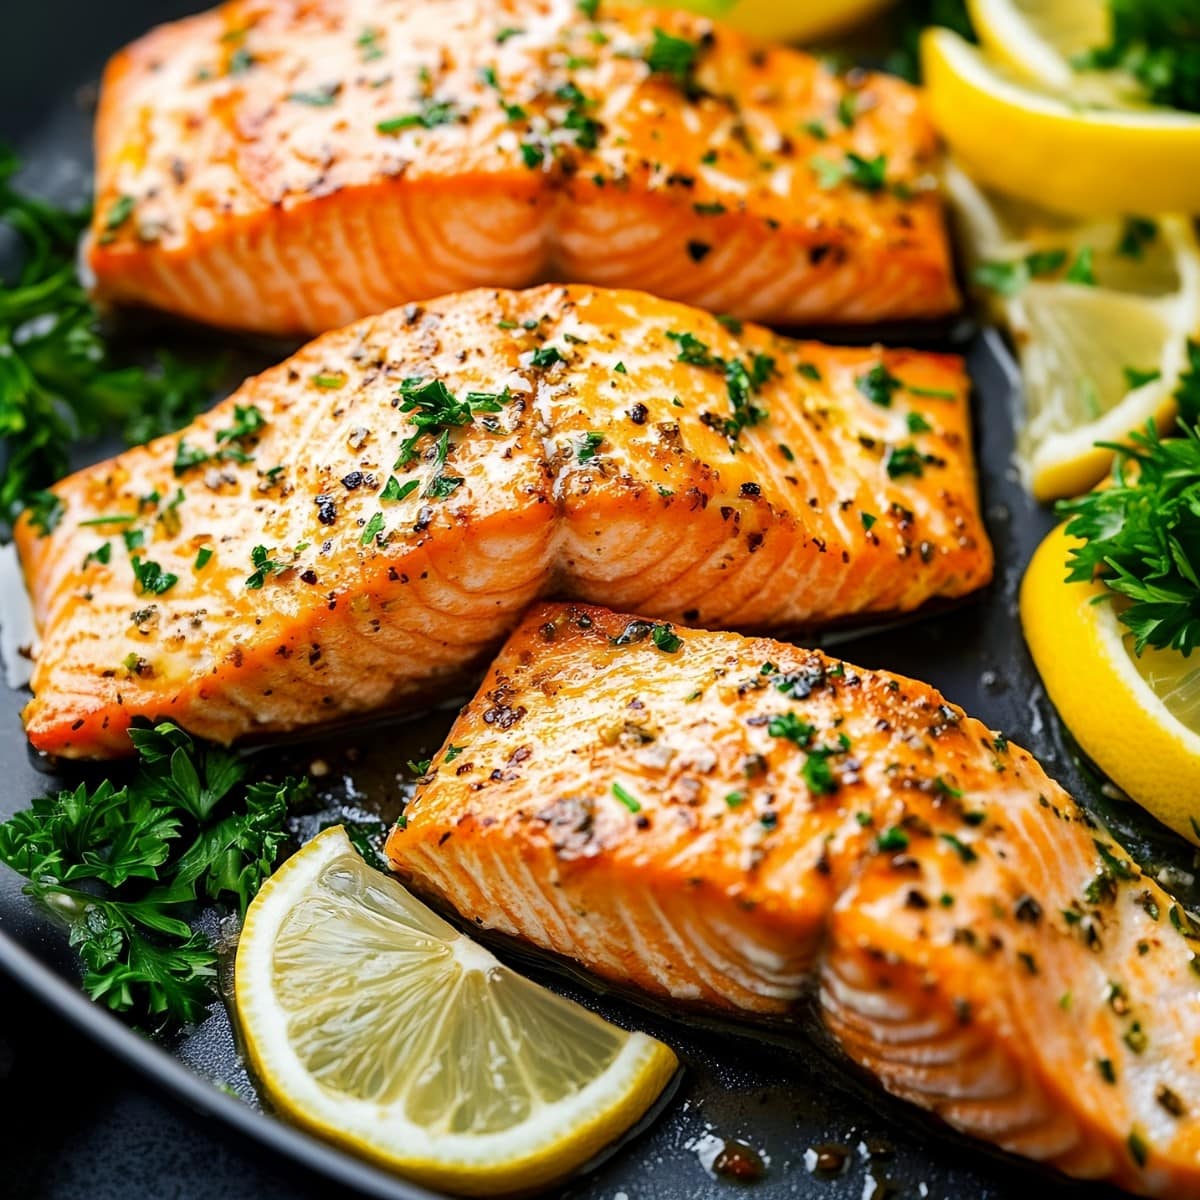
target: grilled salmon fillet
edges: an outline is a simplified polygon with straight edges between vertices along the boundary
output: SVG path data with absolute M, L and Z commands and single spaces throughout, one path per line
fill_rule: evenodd
M 894 1093 L 935 1112 L 953 1127 L 1071 1174 L 1174 1200 L 1200 1197 L 1200 929 L 1026 753 L 968 716 L 927 685 L 770 640 L 696 631 L 589 607 L 552 603 L 530 611 L 457 721 L 387 843 L 391 864 L 410 884 L 476 922 L 570 957 L 599 974 L 675 1000 L 756 1013 L 782 1013 L 815 982 L 823 1024 L 848 1054 Z
M 35 747 L 58 754 L 98 756 L 129 752 L 125 730 L 133 716 L 170 717 L 196 734 L 226 742 L 243 735 L 293 729 L 394 704 L 468 668 L 499 643 L 532 600 L 548 593 L 634 607 L 676 620 L 776 629 L 914 609 L 932 597 L 960 597 L 988 580 L 993 558 L 976 504 L 966 379 L 959 358 L 878 348 L 842 349 L 786 340 L 749 325 L 737 334 L 707 314 L 637 293 L 551 286 L 523 293 L 480 291 L 389 312 L 323 337 L 243 387 L 188 428 L 78 473 L 55 487 L 62 517 L 48 535 L 26 517 L 16 535 L 41 638 L 25 725 Z
M 917 90 L 894 78 L 860 71 L 841 77 L 809 55 L 756 43 L 698 16 L 600 3 L 594 20 L 573 0 L 238 0 L 156 30 L 114 57 L 105 74 L 96 126 L 96 213 L 89 257 L 102 298 L 151 306 L 219 325 L 288 334 L 321 332 L 401 303 L 477 286 L 523 287 L 550 279 L 636 287 L 718 311 L 779 323 L 852 322 L 946 314 L 958 305 L 940 202 L 931 177 L 937 145 Z

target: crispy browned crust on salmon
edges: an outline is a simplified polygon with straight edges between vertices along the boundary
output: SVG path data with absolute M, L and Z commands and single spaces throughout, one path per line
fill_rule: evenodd
M 808 54 L 759 44 L 699 16 L 603 3 L 594 22 L 571 0 L 235 0 L 215 10 L 158 28 L 115 56 L 105 74 L 96 126 L 96 205 L 90 256 L 100 295 L 115 302 L 150 305 L 214 324 L 280 333 L 317 333 L 406 301 L 478 286 L 522 287 L 549 279 L 635 287 L 718 311 L 779 323 L 856 322 L 947 314 L 958 304 L 940 201 L 932 181 L 936 140 L 917 91 L 896 78 L 859 71 L 840 77 Z
M 469 922 L 529 940 L 608 977 L 678 1001 L 760 1013 L 783 1012 L 816 978 L 824 1024 L 851 1057 L 874 1073 L 888 1090 L 934 1112 L 956 1128 L 1071 1174 L 1174 1200 L 1200 1197 L 1200 992 L 1196 970 L 1200 931 L 1173 901 L 1032 759 L 920 682 L 863 669 L 781 642 L 694 631 L 592 607 L 541 604 L 526 617 L 453 727 L 387 844 L 392 866 L 417 889 L 457 909 Z
M 558 594 L 642 609 L 671 619 L 758 628 L 783 628 L 915 609 L 930 598 L 963 596 L 989 580 L 993 558 L 975 499 L 966 376 L 957 357 L 874 348 L 843 349 L 786 340 L 751 326 L 736 334 L 705 313 L 636 293 L 546 286 L 526 293 L 480 291 L 394 311 L 325 336 L 244 386 L 188 429 L 80 472 L 55 487 L 65 513 L 49 537 L 23 521 L 17 539 L 41 638 L 25 725 L 35 747 L 59 754 L 99 756 L 129 752 L 125 730 L 133 716 L 171 717 L 197 734 L 220 740 L 298 728 L 407 701 L 481 661 L 538 595 Z M 433 409 L 460 421 L 413 429 Z

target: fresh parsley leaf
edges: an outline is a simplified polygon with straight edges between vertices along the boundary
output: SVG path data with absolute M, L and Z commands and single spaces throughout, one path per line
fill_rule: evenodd
M 901 380 L 889 371 L 881 361 L 873 367 L 865 374 L 855 379 L 856 389 L 871 402 L 882 407 L 890 407 L 895 392 L 904 386 Z
M 1111 592 L 1129 601 L 1118 612 L 1119 621 L 1134 634 L 1134 650 L 1140 655 L 1146 647 L 1175 650 L 1187 657 L 1200 643 L 1200 437 L 1194 425 L 1184 424 L 1178 437 L 1162 438 L 1151 423 L 1144 432 L 1132 435 L 1131 444 L 1105 444 L 1116 456 L 1111 484 L 1080 498 L 1058 503 L 1057 512 L 1067 520 L 1067 533 L 1083 542 L 1070 551 L 1066 579 L 1073 581 L 1101 580 Z M 1200 348 L 1192 344 L 1193 370 L 1200 366 Z
M 994 260 L 982 263 L 975 268 L 972 277 L 976 283 L 1007 297 L 1014 296 L 1024 289 L 1031 279 L 1051 274 L 1060 269 L 1067 262 L 1067 252 L 1063 250 L 1035 251 L 1021 259 L 1008 261 Z
M 675 654 L 683 645 L 682 639 L 676 634 L 670 625 L 664 624 L 654 625 L 651 635 L 654 646 L 661 651 L 668 654 Z
M 604 434 L 599 432 L 588 432 L 583 435 L 576 444 L 575 449 L 576 458 L 580 462 L 589 461 L 595 457 L 597 451 L 604 440 Z
M 178 581 L 178 576 L 163 570 L 159 563 L 133 555 L 130 561 L 139 594 L 161 595 L 170 590 Z
M 305 794 L 305 786 L 294 781 L 245 783 L 247 762 L 221 749 L 200 746 L 176 726 L 168 722 L 129 731 L 139 757 L 129 782 L 119 788 L 110 780 L 41 797 L 0 825 L 0 859 L 29 880 L 24 891 L 69 923 L 69 941 L 84 966 L 83 989 L 94 999 L 143 1023 L 172 1024 L 198 1022 L 216 996 L 217 955 L 204 934 L 193 931 L 185 918 L 201 895 L 233 901 L 242 913 L 273 867 L 286 836 L 285 820 L 289 807 Z
M 260 590 L 269 576 L 286 570 L 288 565 L 282 561 L 270 559 L 270 552 L 265 546 L 257 545 L 251 549 L 251 561 L 254 569 L 250 576 L 245 580 L 245 588 L 252 590 Z
M 668 76 L 690 98 L 695 98 L 700 92 L 695 79 L 700 50 L 698 44 L 670 34 L 657 25 L 653 32 L 653 43 L 643 52 L 643 58 L 652 73 Z
M 417 112 L 381 121 L 376 124 L 376 131 L 384 135 L 396 135 L 407 129 L 416 127 L 432 129 L 438 126 L 457 123 L 462 115 L 453 101 L 438 101 L 426 98 Z
M 1141 86 L 1149 103 L 1196 112 L 1200 110 L 1200 6 L 1193 0 L 1108 0 L 1110 41 L 1075 58 L 1074 66 L 1085 69 L 1118 70 L 1131 75 Z
M 632 813 L 637 813 L 641 811 L 642 806 L 635 796 L 632 795 L 623 785 L 615 781 L 612 785 L 612 794 Z
M 20 192 L 12 183 L 19 164 L 12 152 L 0 145 L 0 221 L 20 242 L 22 265 L 0 285 L 0 449 L 6 465 L 0 479 L 0 524 L 10 522 L 46 485 L 67 472 L 71 444 L 117 428 L 130 443 L 144 441 L 186 423 L 209 398 L 224 365 L 217 359 L 193 366 L 160 351 L 149 366 L 119 359 L 102 331 L 99 315 L 76 274 L 77 244 L 88 222 L 87 210 L 65 210 Z M 130 218 L 130 204 L 107 213 L 107 220 Z
M 1093 249 L 1089 246 L 1084 246 L 1079 250 L 1075 259 L 1067 271 L 1064 277 L 1066 281 L 1089 286 L 1095 286 L 1097 281 L 1093 270 Z
M 1155 221 L 1137 216 L 1126 217 L 1116 248 L 1117 254 L 1134 259 L 1141 259 L 1147 246 L 1157 238 L 1158 227 Z

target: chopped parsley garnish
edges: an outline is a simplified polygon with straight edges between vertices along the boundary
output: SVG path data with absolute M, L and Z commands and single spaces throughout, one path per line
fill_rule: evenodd
M 638 800 L 623 786 L 618 782 L 614 782 L 612 786 L 612 794 L 632 813 L 637 813 L 641 811 L 642 806 Z
M 595 21 L 598 15 L 600 0 L 577 0 L 576 8 L 589 20 Z
M 213 557 L 213 550 L 209 547 L 201 547 L 198 551 L 194 563 L 194 569 L 198 571 L 203 569 Z
M 890 450 L 886 462 L 886 469 L 890 478 L 895 479 L 908 475 L 919 477 L 923 476 L 925 459 L 923 455 L 912 445 L 896 446 Z
M 1131 444 L 1106 446 L 1116 453 L 1112 484 L 1077 499 L 1059 503 L 1057 512 L 1068 521 L 1066 532 L 1083 543 L 1071 549 L 1066 579 L 1073 581 L 1099 580 L 1128 602 L 1119 608 L 1118 620 L 1134 634 L 1134 651 L 1140 655 L 1147 646 L 1188 654 L 1200 644 L 1200 433 L 1184 424 L 1179 437 L 1162 438 L 1150 423 L 1145 432 L 1132 435 Z
M 46 490 L 30 493 L 26 498 L 27 503 L 26 510 L 28 523 L 38 531 L 40 536 L 46 536 L 54 531 L 66 511 L 58 495 Z
M 675 36 L 656 26 L 653 32 L 653 43 L 643 52 L 643 58 L 652 73 L 668 76 L 691 99 L 700 94 L 695 79 L 700 47 L 695 43 Z
M 423 498 L 446 499 L 465 482 L 465 478 L 439 474 L 431 479 L 422 493 Z M 382 525 L 382 514 L 376 514 L 379 518 Z
M 838 790 L 838 782 L 829 764 L 829 758 L 845 752 L 843 748 L 835 747 L 816 747 L 810 750 L 802 768 L 801 774 L 807 788 L 814 795 L 830 795 Z
M 344 375 L 340 373 L 318 373 L 312 376 L 312 383 L 319 388 L 330 390 L 334 390 L 339 389 L 344 386 L 346 379 Z
M 130 443 L 145 441 L 183 425 L 209 400 L 223 365 L 212 357 L 193 366 L 160 351 L 150 367 L 116 356 L 102 328 L 100 317 L 76 272 L 78 240 L 88 223 L 87 210 L 65 210 L 19 192 L 11 183 L 19 165 L 13 153 L 0 145 L 0 220 L 21 260 L 0 284 L 4 314 L 0 324 L 0 433 L 0 527 L 8 524 L 22 509 L 33 505 L 36 527 L 43 527 L 37 516 L 54 512 L 50 500 L 37 498 L 41 488 L 67 473 L 73 444 L 116 430 Z M 106 222 L 130 218 L 132 199 L 106 212 Z
M 507 392 L 498 395 L 471 392 L 461 402 L 441 380 L 411 377 L 402 381 L 399 391 L 401 402 L 398 410 L 409 415 L 416 431 L 402 441 L 393 470 L 403 469 L 417 457 L 416 446 L 423 436 L 430 435 L 438 438 L 436 454 L 438 471 L 444 466 L 449 446 L 449 430 L 470 425 L 478 412 L 494 413 L 502 410 L 502 401 L 511 398 Z
M 794 712 L 789 711 L 771 717 L 768 724 L 768 732 L 771 736 L 788 740 L 801 747 L 807 747 L 816 731 L 814 727 L 802 719 Z
M 1089 246 L 1084 246 L 1079 251 L 1064 277 L 1066 281 L 1087 286 L 1095 286 L 1097 281 L 1094 273 L 1093 260 L 1093 249 Z
M 878 519 L 876 515 L 870 513 L 865 511 L 860 511 L 860 518 L 864 531 L 870 531 L 872 527 L 876 524 Z
M 604 440 L 604 434 L 599 432 L 588 432 L 583 435 L 576 444 L 575 449 L 576 458 L 580 462 L 586 462 L 594 458 L 598 449 Z
M 838 120 L 844 128 L 849 129 L 853 127 L 857 116 L 858 96 L 852 92 L 845 92 L 839 99 L 837 109 Z
M 808 362 L 801 362 L 797 364 L 797 373 L 803 377 L 816 382 L 820 382 L 823 378 L 820 370 L 814 363 Z
M 906 416 L 906 424 L 909 431 L 914 434 L 932 432 L 932 427 L 923 415 L 914 411 L 910 411 Z
M 984 262 L 975 268 L 972 277 L 976 283 L 1007 297 L 1015 296 L 1033 279 L 1052 274 L 1060 269 L 1067 262 L 1067 252 L 1063 250 L 1035 251 L 1023 258 L 1009 261 L 995 260 Z
M 360 539 L 360 545 L 366 546 L 375 541 L 383 531 L 385 522 L 382 513 L 376 511 L 368 520 Z
M 531 366 L 539 368 L 548 368 L 560 363 L 565 363 L 566 359 L 558 349 L 550 344 L 536 348 L 531 357 Z
M 975 850 L 968 844 L 964 842 L 953 833 L 943 832 L 939 836 L 944 841 L 956 852 L 963 863 L 968 864 L 975 862 L 978 856 Z
M 292 102 L 299 103 L 315 107 L 326 107 L 332 105 L 340 91 L 340 84 L 330 84 L 317 89 L 289 93 L 287 99 Z
M 717 202 L 712 202 L 706 203 L 698 202 L 693 204 L 693 209 L 698 215 L 707 216 L 717 216 L 727 213 L 727 208 L 723 203 Z
M 381 31 L 374 28 L 368 28 L 363 30 L 357 38 L 355 43 L 359 50 L 361 59 L 364 63 L 377 60 L 383 57 L 384 52 L 379 43 Z
M 377 132 L 386 135 L 395 135 L 406 129 L 417 127 L 431 129 L 441 125 L 455 124 L 460 118 L 461 114 L 453 101 L 438 101 L 426 98 L 418 112 L 408 114 L 378 122 L 376 126 Z
M 468 747 L 449 744 L 446 749 L 443 760 L 447 764 L 456 760 L 463 752 Z
M 856 378 L 855 383 L 858 391 L 873 403 L 882 407 L 890 407 L 895 392 L 904 386 L 901 380 L 889 371 L 881 361 L 873 367 L 865 374 Z
M 498 45 L 502 45 L 512 38 L 524 34 L 524 29 L 509 26 L 502 29 L 496 34 L 495 40 Z
M 808 163 L 816 176 L 819 189 L 829 190 L 845 182 L 871 193 L 882 191 L 887 185 L 887 159 L 883 153 L 872 158 L 866 158 L 852 151 L 847 151 L 841 163 L 819 155 L 813 156 Z
M 251 562 L 254 569 L 245 581 L 245 588 L 252 590 L 258 590 L 262 588 L 266 580 L 270 575 L 279 573 L 287 569 L 288 564 L 271 558 L 267 546 L 257 545 L 252 548 L 251 555 Z
M 582 149 L 592 150 L 597 147 L 603 128 L 599 122 L 589 115 L 589 111 L 596 106 L 597 101 L 586 97 L 574 82 L 569 82 L 556 90 L 555 95 L 558 99 L 566 102 L 569 106 L 560 126 L 574 133 L 576 146 Z
M 102 228 L 104 234 L 114 234 L 129 218 L 133 213 L 136 203 L 134 197 L 127 195 L 120 195 L 110 206 L 105 215 Z
M 110 542 L 104 542 L 98 547 L 87 554 L 82 565 L 85 569 L 90 563 L 94 562 L 104 565 L 110 564 L 111 558 L 112 547 Z
M 178 576 L 163 570 L 159 563 L 149 560 L 145 560 L 138 556 L 133 556 L 130 561 L 139 593 L 160 595 L 170 590 L 178 581 Z
M 745 802 L 746 797 L 745 793 L 740 791 L 733 791 L 725 795 L 724 800 L 725 804 L 731 809 L 735 809 Z
M 1107 0 L 1109 42 L 1078 55 L 1072 64 L 1079 68 L 1120 71 L 1133 77 L 1141 87 L 1150 103 L 1200 113 L 1200 9 L 1193 0 Z
M 654 646 L 664 653 L 675 654 L 682 646 L 682 640 L 675 633 L 671 626 L 666 624 L 654 625 L 651 636 Z
M 533 169 L 542 165 L 545 157 L 545 149 L 540 145 L 534 143 L 522 142 L 519 147 L 525 167 Z
M 1117 254 L 1134 259 L 1141 259 L 1147 246 L 1157 237 L 1158 227 L 1155 221 L 1136 216 L 1126 217 L 1116 248 Z
M 909 845 L 909 837 L 906 831 L 899 827 L 892 825 L 880 833 L 876 839 L 876 845 L 879 850 L 884 852 L 901 851 L 907 849 Z
M 1143 369 L 1125 365 L 1122 369 L 1127 385 L 1131 390 L 1139 388 L 1157 380 L 1161 377 L 1161 372 L 1155 368 Z
M 419 487 L 420 480 L 416 479 L 411 479 L 401 484 L 394 475 L 390 475 L 380 496 L 380 501 L 397 502 L 404 499 Z
M 720 422 L 720 428 L 730 443 L 731 448 L 735 447 L 742 429 L 765 421 L 769 415 L 766 409 L 754 403 L 751 397 L 775 374 L 775 360 L 764 354 L 756 354 L 748 365 L 739 359 L 728 360 L 713 354 L 707 344 L 690 332 L 668 331 L 666 336 L 680 346 L 677 361 L 700 367 L 718 370 L 724 373 L 732 414 Z
M 235 404 L 233 424 L 228 428 L 217 431 L 215 438 L 218 443 L 246 441 L 259 435 L 267 422 L 261 411 L 254 405 L 244 406 Z

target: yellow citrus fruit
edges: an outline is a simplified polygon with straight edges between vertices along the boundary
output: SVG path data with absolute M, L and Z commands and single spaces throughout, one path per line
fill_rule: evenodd
M 676 6 L 716 18 L 743 31 L 765 38 L 788 41 L 803 41 L 821 38 L 840 32 L 887 5 L 891 0 L 765 0 L 677 0 Z M 661 0 L 639 0 L 644 3 L 661 6 Z
M 967 0 L 972 23 L 987 54 L 1006 67 L 1048 87 L 1066 91 L 1079 83 L 1079 74 L 1071 64 L 1076 55 L 1108 44 L 1111 34 L 1111 18 L 1107 0 Z
M 1025 636 L 1049 696 L 1066 726 L 1087 755 L 1124 791 L 1160 821 L 1200 846 L 1200 674 L 1200 656 L 1148 649 L 1139 657 L 1133 653 L 1131 636 L 1119 622 L 1113 599 L 1095 600 L 1108 591 L 1101 583 L 1065 583 L 1067 558 L 1073 542 L 1060 526 L 1038 547 L 1025 575 L 1020 592 L 1020 611 Z
M 977 183 L 1057 211 L 1079 215 L 1200 212 L 1200 116 L 1168 109 L 1120 109 L 1095 105 L 1078 96 L 1064 96 L 1019 77 L 948 29 L 928 28 L 921 36 L 921 59 L 931 116 L 962 167 Z
M 1081 494 L 1098 481 L 1110 467 L 1113 454 L 1095 443 L 1122 441 L 1152 420 L 1162 429 L 1175 417 L 1174 393 L 1188 361 L 1187 342 L 1200 331 L 1200 247 L 1190 218 L 1078 220 L 980 190 L 952 163 L 945 172 L 945 186 L 961 226 L 969 267 L 995 319 L 1009 329 L 1022 369 L 1023 414 L 1018 435 L 1018 463 L 1027 486 L 1042 500 Z M 1038 273 L 1024 271 L 1023 264 L 1040 262 Z
M 643 1116 L 677 1070 L 677 1058 L 667 1046 L 643 1034 L 626 1031 L 515 973 L 358 856 L 340 825 L 319 834 L 280 868 L 261 890 L 248 911 L 236 958 L 234 999 L 250 1062 L 268 1096 L 283 1114 L 317 1134 L 433 1187 L 471 1195 L 497 1194 L 554 1183 L 584 1163 Z

